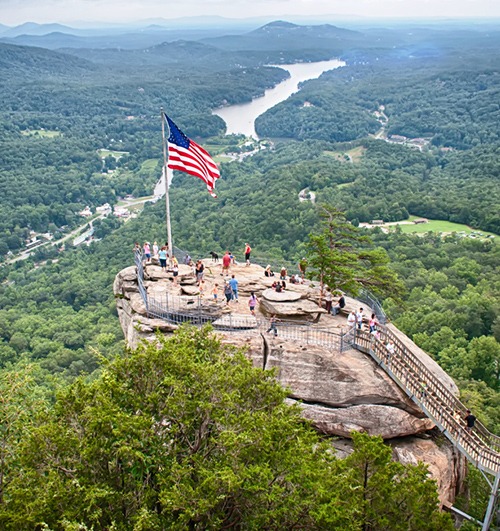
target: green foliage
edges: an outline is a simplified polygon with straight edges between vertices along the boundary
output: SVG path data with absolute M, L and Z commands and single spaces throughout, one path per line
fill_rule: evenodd
M 366 434 L 353 432 L 354 453 L 349 456 L 342 463 L 350 477 L 350 484 L 354 495 L 353 502 L 359 514 L 362 525 L 361 529 L 373 531 L 390 529 L 396 531 L 453 530 L 450 516 L 438 512 L 434 481 L 429 480 L 426 467 L 421 463 L 415 467 L 408 467 L 393 461 L 391 447 L 384 445 L 381 437 L 370 437 Z
M 381 440 L 355 434 L 355 453 L 344 461 L 336 460 L 329 446 L 302 420 L 299 408 L 284 404 L 286 393 L 277 383 L 272 372 L 255 369 L 242 351 L 221 344 L 211 331 L 184 327 L 170 339 L 158 336 L 158 345 L 144 345 L 109 364 L 99 378 L 87 384 L 80 380 L 59 393 L 56 404 L 41 426 L 33 427 L 19 446 L 18 466 L 11 471 L 0 513 L 1 528 L 21 530 L 45 525 L 52 529 L 103 528 L 136 529 L 219 529 L 224 528 L 259 529 L 388 529 L 448 530 L 450 519 L 438 513 L 435 484 L 426 477 L 425 468 L 391 463 L 391 451 Z
M 320 214 L 322 221 L 320 230 L 315 234 L 310 234 L 307 276 L 312 279 L 320 280 L 321 285 L 327 284 L 333 291 L 342 290 L 357 295 L 362 288 L 366 288 L 376 294 L 390 294 L 393 298 L 397 298 L 402 286 L 394 272 L 388 266 L 389 259 L 385 250 L 380 248 L 372 249 L 368 247 L 372 241 L 358 229 L 348 222 L 342 212 L 334 208 L 323 205 Z

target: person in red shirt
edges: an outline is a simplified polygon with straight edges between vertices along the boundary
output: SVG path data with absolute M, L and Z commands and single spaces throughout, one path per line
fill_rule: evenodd
M 221 275 L 225 274 L 227 277 L 229 274 L 229 270 L 231 262 L 231 257 L 229 253 L 229 251 L 226 251 L 222 259 L 222 271 Z
M 252 249 L 248 243 L 245 243 L 245 254 L 246 266 L 250 266 L 250 257 Z

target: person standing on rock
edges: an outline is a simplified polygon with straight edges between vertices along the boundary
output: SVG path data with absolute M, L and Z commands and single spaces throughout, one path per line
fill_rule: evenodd
M 195 270 L 196 272 L 196 279 L 199 285 L 200 283 L 203 279 L 204 273 L 204 265 L 202 261 L 200 260 L 198 260 L 196 264 Z
M 236 279 L 234 273 L 229 281 L 229 284 L 231 287 L 233 294 L 233 300 L 236 300 L 234 301 L 239 302 L 238 297 L 238 280 Z
M 248 243 L 245 243 L 245 256 L 246 266 L 250 266 L 250 257 L 252 249 Z
M 212 294 L 214 302 L 217 302 L 218 300 L 218 285 L 219 284 L 215 283 L 212 288 Z
M 274 335 L 274 337 L 277 337 L 278 333 L 276 323 L 277 323 L 277 319 L 275 314 L 272 314 L 269 323 L 270 325 L 267 331 L 267 333 L 273 331 Z
M 326 288 L 325 301 L 325 308 L 329 315 L 331 313 L 332 309 L 333 295 L 329 286 Z
M 221 275 L 226 274 L 224 275 L 228 276 L 231 263 L 231 257 L 229 251 L 226 251 L 222 259 L 222 271 Z
M 249 308 L 252 315 L 255 316 L 255 309 L 256 305 L 259 301 L 254 292 L 251 292 L 251 293 L 248 304 L 249 304 Z
M 353 309 L 349 315 L 347 319 L 348 324 L 349 328 L 353 328 L 355 326 L 356 322 L 356 314 Z
M 161 269 L 166 272 L 167 268 L 167 256 L 168 258 L 167 250 L 165 246 L 163 246 L 159 252 L 158 254 L 160 263 Z
M 304 280 L 307 266 L 307 260 L 304 258 L 300 259 L 298 265 L 299 272 L 301 276 L 302 280 Z
M 143 251 L 144 257 L 146 261 L 146 263 L 149 263 L 151 258 L 151 251 L 149 242 L 144 242 Z
M 224 294 L 226 298 L 226 303 L 228 306 L 230 302 L 233 294 L 232 289 L 230 285 L 227 281 L 225 281 L 224 286 Z
M 154 241 L 152 251 L 153 249 L 153 257 L 156 259 L 160 258 L 159 257 L 159 249 L 158 245 L 156 241 Z

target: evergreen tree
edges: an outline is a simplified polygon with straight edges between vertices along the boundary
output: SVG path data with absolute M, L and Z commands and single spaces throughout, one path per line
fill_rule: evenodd
M 360 289 L 365 288 L 378 295 L 389 295 L 396 299 L 402 291 L 402 286 L 395 272 L 388 266 L 389 258 L 385 250 L 381 248 L 370 248 L 371 244 L 370 238 L 362 233 L 359 229 L 348 222 L 343 212 L 333 207 L 326 205 L 320 206 L 321 225 L 319 231 L 309 235 L 308 250 L 308 276 L 312 279 L 319 280 L 322 285 L 326 284 L 333 290 L 340 290 L 348 292 L 355 296 L 359 293 Z

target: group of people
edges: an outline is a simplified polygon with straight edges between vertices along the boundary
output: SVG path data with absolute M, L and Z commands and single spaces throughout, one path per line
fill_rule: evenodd
M 336 315 L 340 313 L 342 309 L 346 306 L 345 296 L 340 292 L 336 294 L 339 297 L 335 305 L 333 305 L 333 299 L 334 295 L 329 287 L 327 287 L 325 295 L 325 308 L 329 314 Z

